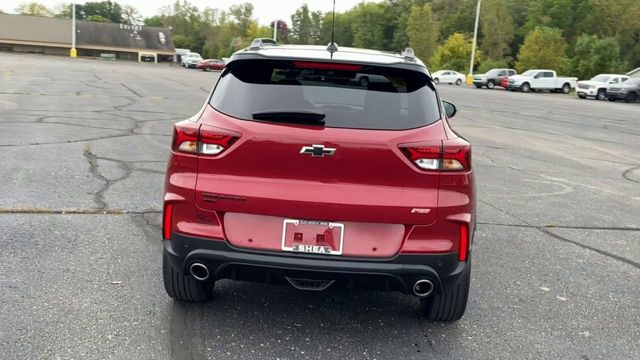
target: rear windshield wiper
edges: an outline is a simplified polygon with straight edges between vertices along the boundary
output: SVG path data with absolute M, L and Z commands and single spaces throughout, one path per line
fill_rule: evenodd
M 308 110 L 274 110 L 272 111 L 261 111 L 252 113 L 252 118 L 255 120 L 260 120 L 272 122 L 276 122 L 300 124 L 321 125 L 325 124 L 324 118 L 327 116 L 324 112 Z

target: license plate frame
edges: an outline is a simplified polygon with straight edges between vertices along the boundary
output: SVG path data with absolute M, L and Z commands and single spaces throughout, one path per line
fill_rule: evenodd
M 284 219 L 283 221 L 281 251 L 306 254 L 326 255 L 341 256 L 343 252 L 344 240 L 344 224 L 335 222 L 289 219 Z M 325 226 L 329 229 L 339 229 L 339 245 L 337 250 L 332 249 L 330 246 L 310 245 L 300 244 L 292 244 L 289 247 L 286 242 L 287 238 L 287 231 L 288 225 L 298 226 L 301 225 L 308 225 Z

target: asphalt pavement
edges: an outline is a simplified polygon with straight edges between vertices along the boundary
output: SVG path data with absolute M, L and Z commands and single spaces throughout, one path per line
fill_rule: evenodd
M 226 281 L 216 283 L 215 300 L 204 304 L 174 304 L 162 287 L 160 217 L 163 181 L 173 124 L 198 112 L 218 74 L 162 65 L 0 53 L 0 359 L 513 359 L 640 359 L 640 105 L 584 100 L 561 94 L 519 93 L 446 85 L 439 86 L 441 98 L 455 102 L 460 110 L 451 125 L 472 143 L 478 191 L 478 226 L 475 239 L 470 301 L 465 318 L 454 324 L 431 323 L 419 317 L 417 299 L 397 293 L 333 290 L 320 293 L 302 292 L 289 287 Z

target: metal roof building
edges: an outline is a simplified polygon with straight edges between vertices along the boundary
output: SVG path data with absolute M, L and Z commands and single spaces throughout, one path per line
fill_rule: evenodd
M 139 26 L 122 24 L 76 21 L 76 47 L 79 56 L 94 56 L 98 57 L 104 54 L 114 54 L 117 58 L 139 60 L 141 55 L 156 55 L 159 59 L 172 57 L 175 51 L 168 28 Z M 71 45 L 72 20 L 22 15 L 0 14 L 0 50 L 62 55 L 68 55 Z

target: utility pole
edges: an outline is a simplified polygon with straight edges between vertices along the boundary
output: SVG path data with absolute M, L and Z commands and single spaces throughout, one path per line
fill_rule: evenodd
M 274 29 L 273 36 L 273 40 L 277 42 L 277 38 L 278 24 L 278 20 L 275 20 L 274 23 Z
M 475 58 L 475 54 L 477 43 L 477 36 L 479 20 L 480 10 L 481 4 L 481 0 L 478 0 L 477 5 L 475 22 L 471 56 L 469 73 L 467 77 L 467 84 L 470 85 L 473 83 L 473 74 Z
M 70 52 L 70 57 L 74 58 L 77 57 L 76 42 L 76 9 L 75 0 L 72 3 L 72 40 Z

